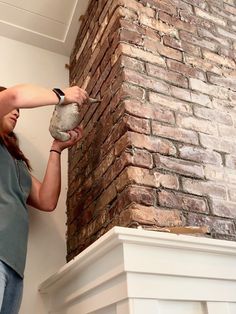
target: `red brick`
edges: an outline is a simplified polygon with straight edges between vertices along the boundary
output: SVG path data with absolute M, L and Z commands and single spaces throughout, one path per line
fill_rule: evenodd
M 235 215 L 234 207 L 236 200 L 236 149 L 234 140 L 236 119 L 234 108 L 236 101 L 235 73 L 236 17 L 232 0 L 173 0 L 92 0 L 85 15 L 70 58 L 70 83 L 85 88 L 91 97 L 101 98 L 101 103 L 93 106 L 83 105 L 80 114 L 80 121 L 84 126 L 84 137 L 78 144 L 69 150 L 69 166 L 67 210 L 68 218 L 68 258 L 75 256 L 115 225 L 134 227 L 141 225 L 143 228 L 155 230 L 160 226 L 206 225 L 209 229 L 209 236 L 231 240 L 236 240 L 234 221 Z
M 126 186 L 135 184 L 142 185 L 149 187 L 164 187 L 173 189 L 177 189 L 179 188 L 179 184 L 178 179 L 176 175 L 164 174 L 161 173 L 156 171 L 151 171 L 147 169 L 144 169 L 136 167 L 126 167 L 119 177 L 116 180 L 116 187 L 118 191 L 119 192 L 123 190 Z
M 205 77 L 204 72 L 197 69 L 189 66 L 180 62 L 177 62 L 173 60 L 167 60 L 167 65 L 170 70 L 175 71 L 184 75 L 188 77 L 192 77 L 197 78 L 201 80 L 205 80 Z
M 128 42 L 132 44 L 139 45 L 141 46 L 143 42 L 142 35 L 139 33 L 132 30 L 122 29 L 120 29 L 120 40 L 126 42 Z
M 130 132 L 128 134 L 129 137 L 130 145 L 134 145 L 133 146 L 141 149 L 143 148 L 148 150 L 152 152 L 158 152 L 165 155 L 176 155 L 176 149 L 173 143 L 170 141 L 156 137 Z
M 121 225 L 128 226 L 132 222 L 136 222 L 140 224 L 153 225 L 161 227 L 174 226 L 180 226 L 184 224 L 184 218 L 179 211 L 175 210 L 168 210 L 160 208 L 156 208 L 151 206 L 148 207 L 137 204 L 133 204 L 127 209 L 121 213 L 119 221 Z
M 148 75 L 152 77 L 157 77 L 162 80 L 172 84 L 175 85 L 185 88 L 189 87 L 188 86 L 188 80 L 181 74 L 161 68 L 151 64 L 147 64 L 146 66 L 147 72 Z
M 168 24 L 172 25 L 178 29 L 187 31 L 188 32 L 192 33 L 196 33 L 197 29 L 195 25 L 194 26 L 192 20 L 192 16 L 191 14 L 187 15 L 186 13 L 184 21 L 176 17 L 170 16 L 170 15 L 163 12 L 160 12 L 159 17 L 159 19 Z
M 144 134 L 149 134 L 151 133 L 150 124 L 149 120 L 145 119 L 143 119 L 131 116 L 131 115 L 126 114 L 123 118 L 128 130 L 139 133 Z
M 164 110 L 159 107 L 159 106 L 151 104 L 147 102 L 143 102 L 143 103 L 137 100 L 132 99 L 128 99 L 124 101 L 124 105 L 125 111 L 136 116 L 144 118 L 156 120 L 172 124 L 176 121 L 175 120 L 173 112 L 169 110 Z

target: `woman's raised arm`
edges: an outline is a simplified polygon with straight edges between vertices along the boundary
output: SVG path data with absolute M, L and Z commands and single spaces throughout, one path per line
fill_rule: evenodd
M 18 85 L 8 88 L 0 93 L 0 118 L 15 109 L 24 108 L 32 108 L 44 106 L 55 105 L 59 102 L 58 97 L 54 92 L 50 89 L 35 85 L 27 84 L 21 84 L 23 85 Z M 75 102 L 81 105 L 88 97 L 86 91 L 76 86 L 63 89 L 65 96 L 63 104 L 67 104 Z

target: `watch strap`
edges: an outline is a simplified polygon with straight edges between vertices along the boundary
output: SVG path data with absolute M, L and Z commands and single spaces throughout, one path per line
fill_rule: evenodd
M 57 96 L 59 101 L 57 105 L 60 105 L 64 103 L 65 95 L 63 91 L 58 88 L 53 88 L 52 90 Z

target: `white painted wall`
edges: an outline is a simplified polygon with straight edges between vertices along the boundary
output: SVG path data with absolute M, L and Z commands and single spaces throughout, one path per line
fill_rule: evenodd
M 58 206 L 55 212 L 51 213 L 44 213 L 30 208 L 30 229 L 27 260 L 25 276 L 25 284 L 23 301 L 20 313 L 25 314 L 33 313 L 36 314 L 43 314 L 41 297 L 38 293 L 38 287 L 41 282 L 63 265 L 65 264 L 66 247 L 65 243 L 66 221 L 65 208 L 67 176 L 67 152 L 64 151 L 62 157 L 62 192 Z M 5 87 L 21 83 L 32 83 L 41 85 L 47 87 L 63 87 L 68 85 L 68 70 L 65 69 L 65 64 L 68 63 L 68 58 L 54 53 L 2 37 L 0 37 L 0 85 Z M 21 110 L 21 115 L 15 132 L 19 135 L 22 150 L 31 161 L 33 168 L 33 173 L 38 179 L 42 179 L 46 165 L 52 139 L 48 131 L 48 126 L 53 107 L 25 110 Z

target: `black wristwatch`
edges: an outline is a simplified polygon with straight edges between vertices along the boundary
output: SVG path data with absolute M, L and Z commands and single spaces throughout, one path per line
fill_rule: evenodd
M 53 91 L 57 96 L 59 100 L 58 105 L 59 105 L 63 104 L 65 96 L 64 92 L 60 89 L 58 88 L 54 88 Z

